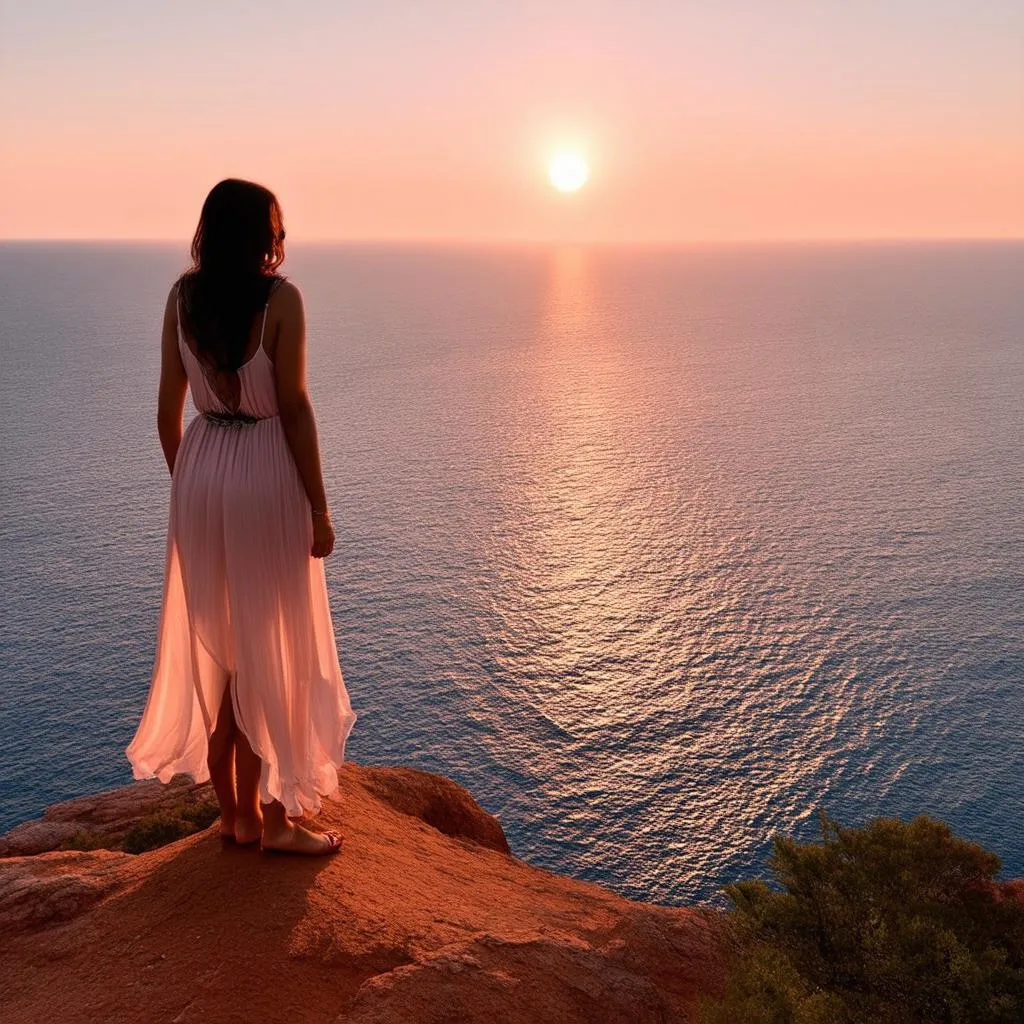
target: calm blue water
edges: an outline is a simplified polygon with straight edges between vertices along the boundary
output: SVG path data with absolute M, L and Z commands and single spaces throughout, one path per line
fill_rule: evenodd
M 354 761 L 411 765 L 453 776 L 500 818 L 515 852 L 533 863 L 607 884 L 626 895 L 666 902 L 712 900 L 721 884 L 761 870 L 772 832 L 812 835 L 818 806 L 852 824 L 878 814 L 932 813 L 1002 855 L 1008 875 L 1024 875 L 1024 520 L 1024 246 L 1004 244 L 627 253 L 595 250 L 451 251 L 296 247 L 285 268 L 305 290 L 310 325 L 311 375 L 339 544 L 327 568 L 343 668 L 359 719 L 348 750 Z M 154 429 L 159 321 L 168 286 L 185 259 L 183 247 L 0 245 L 2 473 L 0 611 L 0 830 L 37 813 L 50 802 L 129 781 L 124 755 L 148 688 L 161 590 L 168 483 Z

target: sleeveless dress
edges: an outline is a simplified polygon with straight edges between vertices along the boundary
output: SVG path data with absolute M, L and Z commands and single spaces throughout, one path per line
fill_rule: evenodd
M 343 681 L 329 607 L 323 561 L 312 557 L 311 509 L 278 414 L 273 364 L 263 345 L 269 297 L 263 311 L 259 347 L 231 378 L 226 394 L 222 377 L 204 366 L 184 335 L 178 296 L 178 346 L 198 414 L 184 432 L 172 475 L 163 596 L 154 669 L 145 711 L 127 753 L 136 779 L 156 777 L 166 783 L 178 772 L 206 782 L 208 744 L 226 688 L 230 689 L 236 723 L 261 759 L 260 800 L 280 800 L 290 817 L 319 811 L 322 797 L 338 790 L 337 767 L 344 761 L 345 743 L 356 719 Z

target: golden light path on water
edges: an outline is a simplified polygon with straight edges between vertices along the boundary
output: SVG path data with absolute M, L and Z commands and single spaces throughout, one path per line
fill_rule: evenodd
M 508 481 L 505 529 L 496 533 L 492 557 L 504 571 L 491 606 L 503 629 L 496 639 L 510 702 L 521 702 L 548 724 L 546 739 L 521 751 L 535 783 L 586 772 L 586 782 L 573 791 L 547 790 L 530 804 L 550 805 L 547 827 L 597 862 L 629 860 L 628 840 L 615 825 L 617 811 L 640 812 L 646 831 L 658 834 L 662 866 L 644 870 L 648 883 L 672 888 L 684 875 L 705 872 L 710 851 L 693 845 L 701 832 L 715 835 L 716 848 L 749 845 L 752 831 L 782 809 L 798 819 L 813 812 L 802 781 L 816 775 L 844 711 L 855 666 L 845 666 L 845 679 L 830 679 L 832 713 L 814 716 L 795 733 L 779 727 L 805 703 L 822 670 L 823 653 L 795 678 L 788 669 L 811 628 L 825 627 L 831 611 L 779 592 L 764 539 L 715 482 L 730 470 L 705 464 L 698 448 L 680 448 L 675 430 L 688 405 L 698 419 L 704 398 L 679 375 L 673 382 L 674 423 L 658 422 L 665 400 L 627 339 L 605 328 L 616 312 L 597 303 L 588 251 L 562 246 L 552 252 L 532 375 L 522 385 L 545 412 L 531 420 L 528 436 L 517 438 L 517 473 Z M 755 687 L 729 667 L 735 661 L 748 665 L 752 650 L 762 678 Z M 501 735 L 504 760 L 514 759 L 515 733 Z M 773 669 L 785 680 L 784 688 L 772 684 Z M 733 525 L 724 535 L 716 528 L 725 520 Z M 512 816 L 531 812 L 521 807 L 505 810 Z
M 403 764 L 451 776 L 500 819 L 515 853 L 533 864 L 605 884 L 631 897 L 678 904 L 718 898 L 723 884 L 762 872 L 773 832 L 812 836 L 818 806 L 849 822 L 929 811 L 1000 854 L 1012 873 L 1024 870 L 1016 823 L 1021 819 L 1022 523 L 1014 497 L 1021 474 L 1019 247 L 923 245 L 656 252 L 561 248 L 500 251 L 353 246 L 293 249 L 287 270 L 308 297 L 312 386 L 339 546 L 326 569 L 343 670 L 359 718 L 347 755 L 361 764 Z M 54 802 L 128 782 L 124 751 L 145 699 L 160 601 L 168 482 L 153 430 L 152 403 L 159 358 L 152 320 L 184 258 L 180 246 L 11 246 L 0 248 L 0 292 L 9 348 L 1 387 L 12 429 L 2 434 L 6 489 L 0 489 L 5 621 L 3 739 L 11 798 L 0 810 L 8 828 Z M 55 623 L 40 645 L 39 622 Z

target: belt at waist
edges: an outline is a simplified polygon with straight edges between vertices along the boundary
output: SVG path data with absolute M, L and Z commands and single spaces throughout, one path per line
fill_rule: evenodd
M 262 417 L 241 413 L 223 413 L 211 411 L 205 411 L 200 414 L 209 422 L 219 426 L 239 427 L 254 424 L 273 417 Z

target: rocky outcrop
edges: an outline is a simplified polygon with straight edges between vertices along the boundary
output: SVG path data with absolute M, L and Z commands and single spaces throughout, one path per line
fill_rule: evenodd
M 345 766 L 355 773 L 354 778 L 370 793 L 396 810 L 421 820 L 446 836 L 463 839 L 505 853 L 511 853 L 507 840 L 497 819 L 483 811 L 465 789 L 446 777 L 403 767 L 382 767 L 367 769 L 356 766 Z
M 121 885 L 119 870 L 132 855 L 103 850 L 87 854 L 72 852 L 55 853 L 44 856 L 15 858 L 0 868 L 0 931 L 9 936 L 19 931 L 44 927 L 71 919 L 84 911 Z
M 288 858 L 220 842 L 216 827 L 139 856 L 114 851 L 46 852 L 0 860 L 0 977 L 5 1021 L 251 1022 L 296 1021 L 341 1024 L 451 1024 L 455 1022 L 665 1024 L 692 1020 L 696 998 L 720 984 L 713 920 L 696 911 L 632 903 L 602 888 L 535 869 L 511 855 L 499 824 L 450 779 L 402 768 L 370 768 L 348 763 L 339 771 L 339 795 L 326 803 L 317 824 L 337 828 L 345 836 L 342 853 L 330 858 Z M 112 846 L 138 816 L 173 807 L 173 801 L 203 799 L 206 792 L 182 783 L 176 788 L 143 784 L 54 808 L 35 826 L 74 825 L 74 831 L 21 827 L 4 839 L 8 853 L 54 843 L 55 836 L 107 829 Z
M 108 792 L 58 803 L 47 808 L 42 819 L 26 822 L 0 837 L 0 857 L 26 856 L 57 850 L 79 837 L 87 837 L 93 845 L 108 848 L 116 847 L 130 827 L 142 818 L 166 810 L 214 799 L 210 784 L 197 785 L 180 776 L 166 786 L 154 779 L 134 784 Z
M 0 858 L 31 855 L 60 850 L 77 840 L 86 842 L 94 848 L 118 849 L 127 832 L 139 821 L 160 813 L 180 813 L 182 809 L 216 800 L 210 783 L 197 784 L 181 776 L 165 785 L 156 780 L 142 781 L 100 794 L 91 795 L 51 805 L 40 820 L 27 821 L 0 837 Z M 510 854 L 506 838 L 496 818 L 484 812 L 464 788 L 446 777 L 405 767 L 365 767 L 349 762 L 339 770 L 339 784 L 355 782 L 395 810 L 420 819 L 451 838 L 459 838 Z

